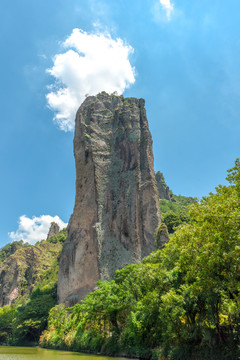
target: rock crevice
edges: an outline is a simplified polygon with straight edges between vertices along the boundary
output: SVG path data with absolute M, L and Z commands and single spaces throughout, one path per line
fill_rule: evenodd
M 77 112 L 74 141 L 74 152 L 76 164 L 76 193 L 74 211 L 68 226 L 68 238 L 64 245 L 59 268 L 58 290 L 59 302 L 68 302 L 72 304 L 78 302 L 94 289 L 98 280 L 111 280 L 114 276 L 115 270 L 121 268 L 130 263 L 136 263 L 156 248 L 154 236 L 154 232 L 161 221 L 155 176 L 153 166 L 152 140 L 148 125 L 143 99 L 129 98 L 102 93 L 96 96 L 91 96 L 86 99 Z

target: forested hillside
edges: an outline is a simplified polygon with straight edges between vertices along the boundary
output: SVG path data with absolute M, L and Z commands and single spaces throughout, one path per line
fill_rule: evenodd
M 14 241 L 11 243 L 9 243 L 2 248 L 1 247 L 0 254 L 0 266 L 9 256 L 14 254 L 17 250 L 23 247 L 26 247 L 30 245 L 28 243 L 24 243 L 23 240 L 19 240 L 21 241 Z
M 84 301 L 70 308 L 63 304 L 57 305 L 56 288 L 58 265 L 57 259 L 43 275 L 31 294 L 29 300 L 22 306 L 4 307 L 0 308 L 0 343 L 18 344 L 38 341 L 43 347 L 92 352 L 115 355 L 135 356 L 147 359 L 192 360 L 233 360 L 239 358 L 240 325 L 239 296 L 240 252 L 240 162 L 238 158 L 233 168 L 228 171 L 228 186 L 218 186 L 215 193 L 211 193 L 198 202 L 193 198 L 175 197 L 175 201 L 170 203 L 164 201 L 162 205 L 167 209 L 163 216 L 170 210 L 177 214 L 187 213 L 187 220 L 175 228 L 168 243 L 163 249 L 155 251 L 145 258 L 141 264 L 132 264 L 116 272 L 115 280 L 102 282 L 98 282 L 98 289 L 87 296 Z M 51 238 L 47 241 L 56 245 L 63 242 L 67 235 L 63 232 Z M 192 203 L 188 212 L 189 203 Z
M 57 280 L 59 256 L 63 243 L 66 238 L 66 230 L 62 230 L 58 235 L 55 235 L 34 245 L 27 244 L 16 251 L 5 260 L 0 269 L 1 277 L 1 285 L 0 290 L 3 297 L 7 301 L 9 297 L 8 289 L 16 288 L 16 300 L 11 302 L 11 306 L 7 305 L 0 308 L 0 344 L 20 344 L 37 343 L 41 332 L 46 328 L 48 315 L 50 309 L 57 304 Z M 3 296 L 6 289 L 6 296 Z
M 197 203 L 198 199 L 193 197 L 189 197 L 178 195 L 174 195 L 171 191 L 171 200 L 163 199 L 160 198 L 160 207 L 162 216 L 162 220 L 166 225 L 168 229 L 169 234 L 172 234 L 175 230 L 178 225 L 185 223 L 189 223 L 191 219 L 188 213 L 190 205 Z
M 229 186 L 218 186 L 215 192 L 204 198 L 198 203 L 194 203 L 189 211 L 190 223 L 180 225 L 171 237 L 164 249 L 154 252 L 138 265 L 130 265 L 116 272 L 116 280 L 109 282 L 98 282 L 99 289 L 88 295 L 82 303 L 66 309 L 61 305 L 54 307 L 49 314 L 48 328 L 40 338 L 40 344 L 47 347 L 73 349 L 79 351 L 83 350 L 113 354 L 122 354 L 146 358 L 177 359 L 218 359 L 231 360 L 239 358 L 240 322 L 239 297 L 240 215 L 240 161 L 237 159 L 233 168 L 229 170 L 227 178 Z

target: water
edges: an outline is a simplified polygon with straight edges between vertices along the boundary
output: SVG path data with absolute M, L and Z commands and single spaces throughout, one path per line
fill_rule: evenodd
M 60 351 L 54 350 L 49 350 L 37 348 L 21 347 L 8 347 L 0 346 L 0 360 L 113 360 L 113 358 L 109 357 L 94 355 L 85 354 L 73 352 Z M 116 360 L 123 360 L 123 358 L 114 358 Z

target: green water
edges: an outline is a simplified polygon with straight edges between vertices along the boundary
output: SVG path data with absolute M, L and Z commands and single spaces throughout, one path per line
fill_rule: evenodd
M 8 347 L 0 346 L 0 360 L 109 360 L 113 358 L 95 355 L 83 354 L 82 353 L 70 352 L 51 350 L 42 349 L 38 348 L 20 347 Z M 115 358 L 113 360 L 119 360 L 123 358 Z

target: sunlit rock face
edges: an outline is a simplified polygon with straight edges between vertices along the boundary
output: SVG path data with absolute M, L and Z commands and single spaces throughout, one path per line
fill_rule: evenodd
M 12 306 L 17 302 L 20 297 L 22 304 L 26 303 L 33 290 L 36 289 L 37 284 L 46 276 L 46 271 L 51 270 L 56 263 L 56 260 L 62 248 L 61 242 L 53 243 L 42 241 L 39 244 L 18 248 L 15 252 L 9 255 L 0 266 L 0 307 L 7 305 Z
M 113 279 L 115 271 L 131 263 L 137 263 L 156 248 L 154 236 L 155 231 L 160 222 L 160 214 L 156 183 L 153 165 L 152 140 L 148 125 L 143 99 L 129 98 L 102 93 L 96 96 L 89 96 L 77 111 L 74 142 L 74 152 L 76 164 L 76 194 L 74 211 L 68 226 L 68 237 L 64 245 L 60 261 L 58 284 L 58 294 L 59 302 L 67 302 L 72 305 L 78 302 L 94 289 L 98 280 L 106 280 Z
M 54 222 L 51 222 L 51 225 L 47 236 L 47 240 L 49 240 L 52 236 L 57 235 L 59 234 L 60 230 L 60 228 L 58 224 Z

